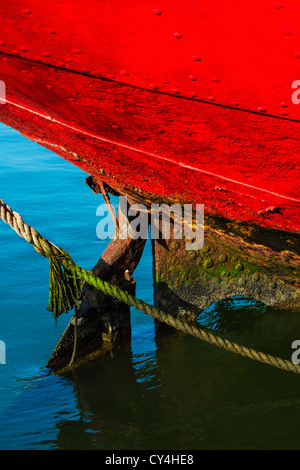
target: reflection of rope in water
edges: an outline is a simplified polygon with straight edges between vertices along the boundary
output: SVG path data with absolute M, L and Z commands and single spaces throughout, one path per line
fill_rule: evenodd
M 24 223 L 20 215 L 12 210 L 0 199 L 0 216 L 4 222 L 10 225 L 20 236 L 33 245 L 36 251 L 50 260 L 50 293 L 48 310 L 52 311 L 55 317 L 78 306 L 81 296 L 80 286 L 83 281 L 115 299 L 135 308 L 168 325 L 218 347 L 251 359 L 288 371 L 300 374 L 300 366 L 294 364 L 290 361 L 243 346 L 222 338 L 201 328 L 197 323 L 190 323 L 166 313 L 126 292 L 116 286 L 102 280 L 75 264 L 68 253 L 42 237 L 35 229 Z

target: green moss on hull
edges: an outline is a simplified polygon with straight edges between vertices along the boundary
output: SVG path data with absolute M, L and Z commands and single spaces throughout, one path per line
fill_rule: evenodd
M 217 300 L 231 296 L 240 295 L 255 298 L 269 305 L 300 311 L 300 293 L 299 289 L 300 267 L 300 257 L 297 242 L 298 234 L 292 239 L 284 234 L 279 234 L 277 240 L 272 232 L 269 238 L 270 233 L 265 230 L 261 233 L 261 240 L 256 232 L 255 241 L 251 242 L 248 233 L 253 233 L 253 229 L 245 230 L 244 225 L 240 230 L 236 225 L 232 231 L 228 229 L 222 230 L 215 225 L 206 227 L 205 238 L 205 244 L 201 250 L 193 251 L 186 251 L 185 240 L 171 240 L 162 243 L 158 241 L 154 241 L 154 275 L 156 300 L 160 302 L 165 297 L 173 310 L 184 311 L 193 310 L 196 304 L 199 308 L 204 308 Z M 184 307 L 176 307 L 177 302 L 179 306 L 182 300 Z M 194 300 L 190 301 L 190 296 L 194 296 Z

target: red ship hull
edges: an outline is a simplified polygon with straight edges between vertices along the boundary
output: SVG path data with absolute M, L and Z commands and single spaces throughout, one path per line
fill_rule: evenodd
M 92 175 L 102 179 L 122 194 L 130 194 L 148 201 L 204 204 L 206 213 L 270 228 L 292 232 L 300 232 L 300 119 L 300 108 L 292 100 L 292 85 L 299 77 L 299 24 L 300 6 L 293 0 L 283 2 L 222 0 L 201 1 L 161 0 L 154 4 L 148 0 L 86 1 L 84 5 L 77 0 L 50 2 L 2 0 L 0 7 L 1 20 L 0 47 L 0 79 L 6 84 L 6 104 L 0 104 L 0 120 L 31 139 L 52 150 Z

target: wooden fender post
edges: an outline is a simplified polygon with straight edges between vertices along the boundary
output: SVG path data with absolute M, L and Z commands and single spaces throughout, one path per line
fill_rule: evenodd
M 77 313 L 77 331 L 76 352 L 74 365 L 91 356 L 99 355 L 111 351 L 113 347 L 130 338 L 131 333 L 130 318 L 130 307 L 120 302 L 115 301 L 85 282 L 83 289 L 83 299 Z M 111 240 L 98 262 L 92 270 L 93 274 L 110 283 L 118 286 L 131 294 L 135 295 L 135 282 L 132 278 L 132 274 L 139 262 L 145 245 L 145 240 L 140 239 L 136 240 L 129 238 L 124 240 L 120 239 Z M 61 370 L 69 365 L 73 352 L 74 344 L 75 318 L 73 316 L 56 346 L 46 366 L 55 371 Z M 128 200 L 129 206 L 136 201 Z

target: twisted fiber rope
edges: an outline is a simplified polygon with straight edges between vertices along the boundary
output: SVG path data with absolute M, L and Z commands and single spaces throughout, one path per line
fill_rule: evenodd
M 54 245 L 43 237 L 33 228 L 24 223 L 20 215 L 12 210 L 0 199 L 0 216 L 3 221 L 11 226 L 21 237 L 26 239 L 27 242 L 31 243 L 37 252 L 48 258 L 54 256 L 58 258 L 61 265 L 75 276 L 86 281 L 90 285 L 115 299 L 135 308 L 168 325 L 218 347 L 262 363 L 284 370 L 300 374 L 300 366 L 294 364 L 290 361 L 243 346 L 230 341 L 201 328 L 198 324 L 186 322 L 179 318 L 166 313 L 126 292 L 114 285 L 109 284 L 80 267 L 72 260 L 68 253 Z
M 62 255 L 67 255 L 67 253 L 63 250 L 47 240 L 38 233 L 35 229 L 24 222 L 21 217 L 18 213 L 13 211 L 8 205 L 7 206 L 1 198 L 0 201 L 0 217 L 6 224 L 10 225 L 13 230 L 15 230 L 18 235 L 23 238 L 29 243 L 33 245 L 34 249 L 40 254 L 48 258 L 54 257 L 58 257 Z

